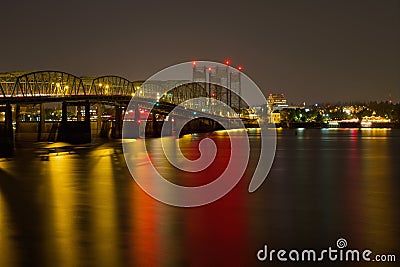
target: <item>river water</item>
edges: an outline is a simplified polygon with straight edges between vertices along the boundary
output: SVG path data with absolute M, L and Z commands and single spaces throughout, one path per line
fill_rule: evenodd
M 198 208 L 179 208 L 160 203 L 144 193 L 132 178 L 124 160 L 120 142 L 113 141 L 79 149 L 72 153 L 51 154 L 49 161 L 43 161 L 35 155 L 37 144 L 19 147 L 14 158 L 0 160 L 0 266 L 276 266 L 295 266 L 295 262 L 281 263 L 276 257 L 262 261 L 257 260 L 257 252 L 267 244 L 269 250 L 313 249 L 319 251 L 331 247 L 337 249 L 337 239 L 345 238 L 349 249 L 371 250 L 373 254 L 395 254 L 400 261 L 400 130 L 391 129 L 317 129 L 277 130 L 277 150 L 272 169 L 263 185 L 251 195 L 247 190 L 259 154 L 259 133 L 254 128 L 248 131 L 251 149 L 249 166 L 243 178 L 231 192 L 216 202 Z M 178 184 L 194 186 L 208 183 L 223 171 L 229 159 L 229 140 L 225 131 L 209 134 L 189 135 L 180 139 L 183 154 L 191 160 L 199 157 L 198 143 L 205 136 L 213 139 L 219 150 L 212 170 L 188 175 L 175 169 L 165 161 L 157 139 L 149 140 L 147 148 L 160 173 Z M 339 266 L 359 266 L 378 265 L 371 262 L 332 262 L 324 258 L 324 264 Z M 307 267 L 311 263 L 296 262 Z M 397 266 L 387 262 L 384 266 Z

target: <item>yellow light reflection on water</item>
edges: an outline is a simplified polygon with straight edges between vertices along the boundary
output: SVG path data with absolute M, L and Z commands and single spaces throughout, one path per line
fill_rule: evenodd
M 362 158 L 362 175 L 363 179 L 362 184 L 362 211 L 364 219 L 365 243 L 370 244 L 379 244 L 381 249 L 390 248 L 396 248 L 398 245 L 398 238 L 396 234 L 397 230 L 395 227 L 397 227 L 392 211 L 398 208 L 398 204 L 395 199 L 396 189 L 393 185 L 393 178 L 395 174 L 391 172 L 388 136 L 381 133 L 378 139 L 363 140 L 363 148 L 366 149 Z M 384 240 L 384 244 L 380 243 Z
M 74 164 L 73 166 L 71 156 L 53 156 L 48 163 L 48 176 L 50 189 L 48 199 L 50 214 L 50 220 L 51 224 L 48 225 L 48 233 L 55 235 L 50 238 L 54 244 L 50 244 L 50 246 L 55 246 L 55 248 L 48 248 L 56 255 L 52 255 L 54 261 L 57 261 L 53 264 L 61 263 L 65 266 L 78 266 L 79 262 L 77 261 L 79 252 L 78 244 L 77 229 L 75 229 L 75 209 L 74 211 L 76 196 L 75 192 L 73 189 L 73 184 L 75 177 Z
M 0 250 L 1 254 L 0 259 L 0 266 L 13 266 L 14 264 L 11 260 L 16 258 L 14 254 L 15 249 L 12 242 L 11 243 L 10 237 L 13 233 L 11 228 L 9 224 L 9 212 L 7 208 L 7 206 L 3 198 L 2 192 L 0 190 L 0 246 Z
M 95 266 L 120 266 L 118 254 L 118 228 L 116 196 L 114 180 L 116 178 L 113 173 L 113 149 L 101 149 L 93 152 L 91 158 L 94 162 L 90 172 L 87 177 L 90 181 L 89 184 L 89 201 L 92 208 L 93 214 L 90 219 L 92 232 L 90 234 L 90 240 L 92 240 L 94 255 L 96 255 L 95 262 L 96 262 Z

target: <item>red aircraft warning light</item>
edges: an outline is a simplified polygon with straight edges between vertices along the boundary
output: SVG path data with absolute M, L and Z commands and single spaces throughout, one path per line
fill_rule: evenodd
M 237 70 L 238 69 L 240 71 L 244 70 L 243 69 L 243 67 L 242 66 L 238 66 Z
M 231 62 L 229 59 L 226 59 L 225 62 L 225 64 L 229 66 Z

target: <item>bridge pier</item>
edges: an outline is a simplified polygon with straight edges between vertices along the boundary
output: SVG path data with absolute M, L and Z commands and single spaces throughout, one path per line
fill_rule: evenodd
M 163 115 L 163 120 L 157 120 L 158 115 L 162 115 L 153 110 L 151 114 L 152 114 L 152 119 L 151 121 L 147 121 L 146 125 L 145 134 L 148 137 L 160 137 L 162 132 L 163 127 L 164 128 L 163 133 L 164 136 L 171 136 L 172 134 L 172 122 L 170 119 L 166 120 Z
M 15 134 L 15 139 L 16 139 L 18 134 L 20 131 L 20 125 L 21 117 L 20 113 L 21 107 L 18 103 L 15 107 L 15 119 L 16 123 Z
M 172 134 L 173 122 L 170 120 L 166 121 L 164 120 L 162 127 L 164 127 L 164 135 L 167 136 L 172 136 Z
M 5 107 L 0 107 L 0 112 L 4 112 L 4 122 L 0 122 L 0 156 L 7 157 L 12 155 L 13 154 L 14 146 L 14 137 L 13 133 L 12 116 L 12 108 L 10 103 L 6 103 Z
M 40 119 L 38 127 L 37 137 L 37 141 L 42 141 L 42 134 L 45 130 L 45 112 L 44 103 L 41 103 L 40 106 Z
M 154 120 L 152 121 L 147 121 L 146 125 L 145 134 L 146 137 L 160 137 L 162 132 L 162 128 L 164 127 L 163 136 L 171 136 L 172 134 L 172 122 L 170 121 L 158 121 Z
M 115 106 L 114 115 L 115 113 L 114 117 L 115 121 L 113 122 L 112 133 L 111 131 L 112 138 L 119 139 L 123 138 L 122 137 L 122 132 L 123 116 L 122 112 L 124 111 L 122 107 L 119 105 L 117 105 Z
M 162 124 L 160 128 L 159 123 L 157 120 L 157 114 L 153 109 L 152 114 L 152 126 L 151 135 L 156 136 L 161 136 L 161 130 Z
M 97 103 L 99 104 L 96 104 L 97 119 L 97 123 L 96 136 L 101 136 L 102 122 L 103 105 L 101 103 Z
M 62 119 L 58 135 L 58 141 L 66 142 L 75 144 L 82 143 L 90 143 L 91 141 L 90 113 L 90 105 L 89 101 L 81 102 L 68 102 L 64 101 L 62 104 Z M 67 114 L 68 110 L 68 106 L 77 106 L 77 121 L 68 121 L 68 117 Z M 85 108 L 84 120 L 82 122 L 82 116 L 81 112 L 82 106 Z
M 138 103 L 134 103 L 132 109 L 133 107 L 134 112 L 134 116 L 133 121 L 131 118 L 127 119 L 124 118 L 123 120 L 124 126 L 124 137 L 127 138 L 136 138 L 140 137 L 140 125 L 141 123 L 139 106 Z
M 125 138 L 137 138 L 143 135 L 143 128 L 141 126 L 142 124 L 140 116 L 140 112 L 139 105 L 138 103 L 134 103 L 131 107 L 132 108 L 135 115 L 134 116 L 132 121 L 132 118 L 131 118 L 124 120 L 124 130 L 123 128 Z M 150 125 L 150 121 L 146 122 Z M 147 130 L 145 129 L 144 129 L 145 132 Z

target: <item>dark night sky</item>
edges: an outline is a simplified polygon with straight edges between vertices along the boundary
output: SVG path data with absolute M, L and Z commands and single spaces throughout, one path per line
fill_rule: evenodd
M 78 76 L 114 74 L 133 80 L 144 80 L 156 72 L 170 65 L 195 59 L 202 60 L 222 61 L 228 56 L 234 64 L 242 64 L 247 74 L 266 92 L 284 92 L 291 103 L 331 102 L 355 100 L 387 100 L 390 93 L 395 102 L 400 102 L 400 1 L 341 0 L 337 1 L 313 0 L 297 1 L 228 1 L 208 0 L 198 1 L 154 0 L 108 1 L 104 0 L 38 1 L 14 1 L 2 0 L 0 16 L 1 34 L 0 49 L 0 71 L 57 69 L 72 73 Z

